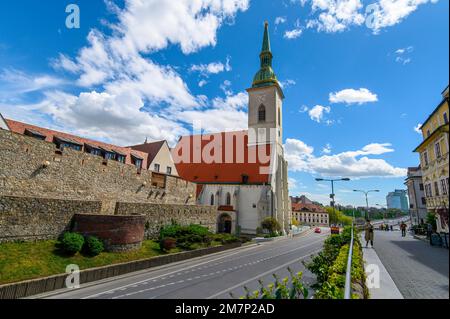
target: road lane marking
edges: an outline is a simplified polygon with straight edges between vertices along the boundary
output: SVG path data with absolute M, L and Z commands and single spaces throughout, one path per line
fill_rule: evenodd
M 180 269 L 174 271 L 166 274 L 162 274 L 155 277 L 149 278 L 122 286 L 118 287 L 102 292 L 97 293 L 80 298 L 83 299 L 87 299 L 99 296 L 107 293 L 110 291 L 114 292 L 120 290 L 124 289 L 133 285 L 141 283 L 145 283 L 153 280 L 154 283 L 157 279 L 168 278 L 166 276 L 174 273 L 178 273 L 187 269 L 193 269 L 190 271 L 194 271 L 194 269 L 200 265 L 204 265 L 212 262 L 230 257 L 244 252 L 250 250 L 259 250 L 250 254 L 241 256 L 237 258 L 233 259 L 228 259 L 218 263 L 210 265 L 208 266 L 211 267 L 216 266 L 222 263 L 233 261 L 243 258 L 248 257 L 255 255 L 259 253 L 265 253 L 272 250 L 278 249 L 280 247 L 275 247 L 263 250 L 257 248 L 264 248 L 267 244 L 264 245 L 248 247 L 228 254 L 224 254 L 217 258 L 210 260 L 205 261 L 201 263 L 190 266 Z M 320 241 L 315 240 L 312 242 L 306 241 L 310 244 L 304 245 L 296 249 L 286 252 L 287 253 L 291 252 L 295 250 L 309 246 Z M 320 238 L 328 236 L 328 233 L 320 236 L 314 237 L 302 237 L 302 239 L 307 239 L 311 238 L 313 239 Z M 276 241 L 268 244 L 272 246 L 280 242 L 280 241 Z M 291 242 L 294 240 L 298 240 L 298 238 L 288 240 Z M 96 286 L 90 286 L 85 288 L 87 289 Z M 285 241 L 289 239 L 288 238 L 281 240 L 281 241 Z M 158 271 L 163 269 L 155 270 L 153 271 Z M 197 268 L 199 271 L 202 268 Z M 98 284 L 101 285 L 102 283 Z M 64 294 L 65 292 L 61 293 Z
M 165 287 L 167 286 L 177 284 L 173 282 L 169 283 L 165 284 L 167 285 L 162 285 L 150 288 L 128 293 L 129 294 L 120 295 L 115 297 L 115 299 L 121 298 L 121 297 L 139 294 L 145 292 L 154 290 Z M 303 256 L 296 259 L 286 264 L 288 265 L 298 260 L 300 260 L 313 254 L 317 252 L 322 250 L 322 247 L 321 249 L 312 251 L 309 255 Z M 204 274 L 200 276 L 197 276 L 193 279 L 199 279 L 207 277 L 211 275 L 212 274 Z M 276 255 L 271 258 L 274 258 L 278 257 L 280 256 L 287 253 L 283 253 L 283 254 Z M 237 269 L 242 267 L 242 265 L 233 268 Z M 284 265 L 278 267 L 274 269 L 276 269 L 284 267 L 285 263 Z M 298 249 L 296 249 L 286 252 L 289 253 Z M 259 276 L 264 276 L 267 274 L 265 273 L 261 275 Z M 272 270 L 273 272 L 273 269 L 269 271 L 269 274 Z M 262 263 L 265 260 L 261 260 Z M 238 285 L 242 285 L 244 283 L 242 283 Z M 309 246 L 314 243 L 311 243 Z M 318 241 L 314 242 L 317 243 Z
M 227 289 L 223 290 L 220 292 L 208 297 L 207 299 L 212 299 L 242 286 L 250 282 L 263 277 L 272 273 L 280 269 L 288 266 L 293 263 L 308 257 L 315 253 L 316 253 L 322 250 L 323 249 L 319 249 L 309 253 L 309 254 L 295 259 L 282 265 L 265 272 L 247 280 Z

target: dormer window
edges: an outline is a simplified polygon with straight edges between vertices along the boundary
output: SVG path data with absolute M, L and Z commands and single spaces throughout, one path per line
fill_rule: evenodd
M 61 137 L 56 137 L 55 135 L 54 139 L 54 143 L 58 146 L 57 147 L 62 150 L 65 148 L 70 148 L 79 151 L 81 151 L 82 147 L 82 144 L 70 139 Z
M 45 140 L 46 137 L 47 136 L 37 131 L 29 129 L 25 129 L 24 135 L 30 136 L 41 140 Z
M 122 153 L 118 151 L 114 151 L 115 153 L 115 160 L 121 163 L 125 163 L 126 159 L 126 154 Z
M 131 155 L 132 163 L 134 165 L 139 169 L 142 168 L 143 159 L 140 157 L 134 154 Z
M 85 144 L 85 152 L 94 155 L 101 156 L 102 154 L 102 150 L 98 147 L 93 145 L 87 144 Z
M 258 111 L 258 122 L 265 122 L 266 120 L 266 110 L 264 105 L 260 105 Z

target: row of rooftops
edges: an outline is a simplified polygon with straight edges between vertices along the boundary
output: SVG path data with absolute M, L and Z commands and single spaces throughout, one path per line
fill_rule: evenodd
M 106 159 L 113 160 L 127 164 L 133 165 L 139 168 L 147 169 L 148 165 L 147 161 L 149 154 L 143 151 L 135 150 L 131 147 L 123 147 L 76 136 L 71 134 L 48 129 L 32 125 L 9 119 L 5 119 L 9 129 L 13 132 L 29 136 L 48 142 L 53 143 L 61 149 L 68 148 L 100 156 Z

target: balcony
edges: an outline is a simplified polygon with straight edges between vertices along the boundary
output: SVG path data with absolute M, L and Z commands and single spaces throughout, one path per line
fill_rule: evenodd
M 441 195 L 439 196 L 435 196 L 426 198 L 426 206 L 428 210 L 433 209 L 449 207 L 449 200 L 448 195 Z

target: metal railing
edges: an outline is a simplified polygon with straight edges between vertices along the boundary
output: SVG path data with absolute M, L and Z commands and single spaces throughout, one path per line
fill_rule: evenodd
M 353 250 L 354 234 L 354 221 L 352 222 L 351 233 L 351 239 L 349 247 L 348 260 L 347 259 L 346 277 L 345 282 L 344 299 L 351 299 L 351 271 Z

